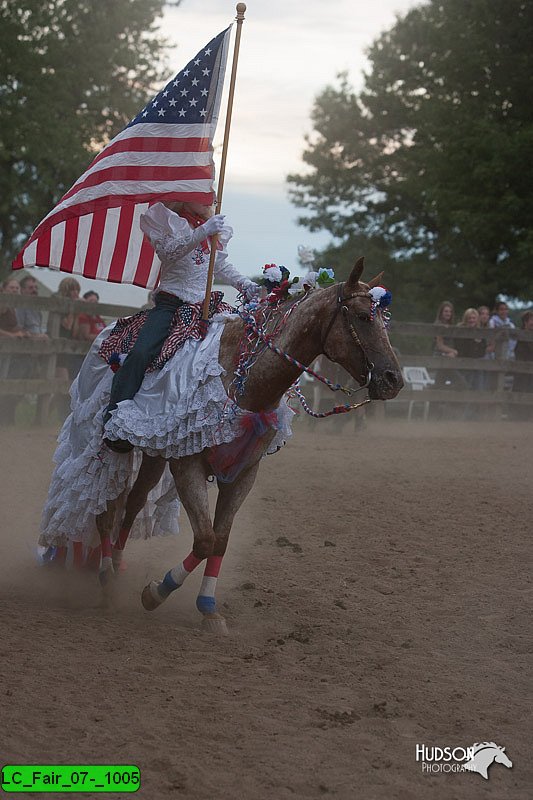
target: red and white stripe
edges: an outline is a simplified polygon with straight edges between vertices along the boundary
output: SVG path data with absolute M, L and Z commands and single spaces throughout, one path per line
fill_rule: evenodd
M 152 289 L 157 283 L 160 265 L 151 245 L 140 229 L 139 216 L 155 201 L 191 201 L 208 204 L 212 199 L 214 172 L 212 142 L 218 118 L 229 44 L 230 27 L 212 40 L 214 51 L 209 46 L 172 81 L 172 87 L 177 87 L 192 70 L 191 87 L 198 85 L 200 80 L 194 71 L 204 56 L 212 55 L 211 67 L 202 70 L 202 75 L 211 76 L 203 86 L 206 108 L 182 123 L 176 115 L 160 123 L 153 109 L 171 93 L 171 102 L 177 103 L 170 83 L 135 117 L 135 121 L 118 134 L 104 149 L 37 227 L 13 263 L 13 269 L 41 266 L 108 281 L 131 283 Z M 164 116 L 166 112 L 162 107 L 156 114 Z M 189 90 L 181 88 L 185 97 Z M 181 108 L 179 117 L 186 113 Z
M 112 282 L 131 283 L 152 289 L 158 281 L 160 263 L 152 247 L 139 228 L 139 218 L 152 202 L 183 200 L 207 203 L 211 202 L 214 173 L 211 142 L 216 122 L 208 125 L 188 125 L 138 124 L 121 132 L 95 159 L 87 170 L 39 225 L 13 264 L 14 269 L 41 266 Z

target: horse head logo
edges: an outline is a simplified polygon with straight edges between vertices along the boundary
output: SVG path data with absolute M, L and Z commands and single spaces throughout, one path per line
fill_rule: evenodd
M 481 743 L 476 743 L 472 746 L 473 754 L 472 758 L 464 764 L 464 769 L 478 773 L 488 780 L 488 767 L 494 762 L 499 763 L 508 768 L 512 767 L 512 762 L 505 753 L 505 748 L 497 745 L 493 742 L 485 742 Z

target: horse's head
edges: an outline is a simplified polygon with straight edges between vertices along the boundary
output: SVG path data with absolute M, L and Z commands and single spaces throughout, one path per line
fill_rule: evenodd
M 488 769 L 493 762 L 501 764 L 509 768 L 512 767 L 512 762 L 505 753 L 505 748 L 497 745 L 493 742 L 484 742 L 480 743 L 475 743 L 472 747 L 473 754 L 471 759 L 463 765 L 466 770 L 479 773 L 483 778 L 488 779 Z
M 505 747 L 501 747 L 497 746 L 497 752 L 494 759 L 496 763 L 500 763 L 508 768 L 512 768 L 512 761 L 508 757 L 505 752 Z
M 346 283 L 328 288 L 328 301 L 322 329 L 322 351 L 329 359 L 338 363 L 348 371 L 362 386 L 370 375 L 368 387 L 369 398 L 385 400 L 395 397 L 403 386 L 401 371 L 396 357 L 391 347 L 381 311 L 377 308 L 373 314 L 373 302 L 368 290 L 378 284 L 381 275 L 366 285 L 360 281 L 363 269 L 364 259 L 359 257 Z

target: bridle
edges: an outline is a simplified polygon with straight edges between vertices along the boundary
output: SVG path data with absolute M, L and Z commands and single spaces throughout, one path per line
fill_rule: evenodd
M 338 284 L 336 303 L 335 309 L 322 340 L 322 349 L 324 354 L 332 362 L 337 363 L 336 360 L 329 355 L 326 349 L 326 341 L 340 312 L 342 312 L 342 317 L 346 324 L 351 337 L 362 352 L 365 364 L 365 372 L 360 376 L 363 382 L 362 388 L 366 387 L 370 383 L 372 370 L 374 369 L 374 364 L 369 358 L 353 324 L 348 317 L 349 310 L 345 303 L 350 300 L 358 297 L 369 298 L 372 304 L 372 298 L 368 291 L 358 291 L 345 296 L 343 294 L 345 283 Z
M 335 384 L 327 378 L 319 374 L 284 351 L 273 342 L 273 335 L 265 332 L 250 313 L 239 312 L 248 333 L 246 338 L 250 339 L 250 334 L 263 344 L 263 348 L 251 359 L 250 354 L 242 350 L 235 372 L 235 377 L 232 383 L 237 393 L 243 395 L 244 387 L 250 367 L 262 353 L 265 347 L 270 349 L 287 362 L 325 384 L 333 391 L 340 390 L 349 395 L 356 393 L 368 387 L 371 380 L 374 364 L 369 358 L 353 324 L 348 317 L 349 309 L 345 304 L 348 300 L 358 297 L 368 298 L 371 302 L 373 317 L 375 310 L 375 304 L 368 291 L 360 291 L 344 296 L 343 291 L 345 284 L 341 283 L 338 287 L 336 305 L 333 315 L 321 340 L 322 351 L 331 362 L 339 363 L 327 353 L 325 346 L 329 334 L 338 315 L 341 311 L 351 337 L 362 352 L 365 365 L 365 372 L 360 375 L 361 385 L 356 389 L 350 389 L 340 384 Z M 319 414 L 314 413 L 305 407 L 304 399 L 296 381 L 294 385 L 295 390 L 306 411 L 317 417 L 328 416 L 333 413 L 344 413 L 371 401 L 368 399 L 358 404 L 346 404 L 342 406 L 337 406 L 330 412 Z M 297 301 L 284 316 L 285 323 L 292 310 L 310 295 L 306 294 L 301 300 Z

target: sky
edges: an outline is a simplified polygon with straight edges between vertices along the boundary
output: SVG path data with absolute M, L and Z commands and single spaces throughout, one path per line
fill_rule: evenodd
M 376 37 L 394 24 L 396 17 L 418 4 L 417 0 L 378 0 L 372 3 L 355 0 L 337 0 L 334 4 L 320 0 L 249 0 L 242 31 L 222 208 L 235 232 L 229 246 L 230 259 L 244 275 L 257 275 L 265 263 L 285 264 L 294 274 L 298 272 L 297 248 L 300 243 L 316 250 L 324 247 L 330 239 L 327 233 L 312 233 L 297 225 L 298 210 L 288 201 L 286 175 L 303 169 L 304 136 L 312 132 L 310 116 L 315 97 L 342 71 L 348 72 L 349 80 L 356 89 L 362 87 L 364 71 L 368 66 L 365 53 Z M 167 57 L 169 68 L 168 79 L 183 68 L 207 42 L 234 21 L 236 3 L 229 0 L 183 0 L 179 7 L 167 7 L 160 31 L 171 43 Z M 143 304 L 147 293 L 140 288 L 81 279 L 82 292 L 92 287 L 98 291 L 103 302 Z M 233 54 L 233 45 L 228 60 L 225 92 L 215 141 L 215 162 L 218 170 L 224 129 L 226 100 Z M 42 271 L 45 284 L 55 290 L 63 275 Z

